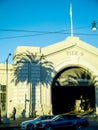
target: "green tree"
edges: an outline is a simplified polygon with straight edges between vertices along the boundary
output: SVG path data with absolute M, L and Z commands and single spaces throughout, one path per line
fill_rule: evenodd
M 74 72 L 74 75 L 69 75 L 71 74 L 67 75 L 68 77 L 67 81 L 69 85 L 72 84 L 70 85 L 79 86 L 85 86 L 83 85 L 88 86 L 95 86 L 96 81 L 97 82 L 95 78 L 97 77 L 93 76 L 91 72 L 87 70 L 80 68 L 78 72 L 78 70 Z

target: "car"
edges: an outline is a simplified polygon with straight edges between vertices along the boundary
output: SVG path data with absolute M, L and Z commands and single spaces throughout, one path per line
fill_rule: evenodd
M 53 118 L 49 120 L 40 121 L 35 124 L 35 126 L 36 130 L 42 130 L 40 129 L 46 130 L 61 129 L 59 130 L 63 129 L 67 129 L 68 127 L 68 130 L 71 128 L 75 129 L 78 128 L 83 127 L 87 127 L 89 124 L 87 119 L 85 118 L 87 117 L 79 117 L 75 115 L 65 114 L 61 114 L 59 115 L 58 115 Z
M 55 115 L 41 115 L 37 117 L 32 120 L 23 121 L 20 125 L 20 129 L 23 130 L 34 130 L 35 128 L 35 123 L 42 120 L 52 119 L 54 116 Z

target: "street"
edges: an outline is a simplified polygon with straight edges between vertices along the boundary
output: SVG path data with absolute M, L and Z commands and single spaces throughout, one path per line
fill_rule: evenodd
M 98 117 L 96 116 L 90 116 L 88 117 L 87 117 L 89 122 L 89 126 L 85 128 L 80 128 L 76 130 L 98 130 Z M 25 120 L 26 119 L 20 119 L 22 120 L 18 120 L 14 121 L 12 120 L 10 125 L 8 125 L 4 124 L 0 126 L 0 130 L 20 130 L 20 127 L 19 126 L 21 122 Z
M 98 130 L 98 125 L 92 126 L 93 125 L 89 125 L 89 126 L 85 128 L 80 128 L 76 130 Z M 5 127 L 1 128 L 0 129 L 1 130 L 20 130 L 20 128 L 18 127 L 8 127 L 10 128 L 7 127 L 3 128 Z

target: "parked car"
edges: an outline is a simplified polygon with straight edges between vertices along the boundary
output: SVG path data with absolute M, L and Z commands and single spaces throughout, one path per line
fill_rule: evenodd
M 23 130 L 34 130 L 35 128 L 35 123 L 42 120 L 52 119 L 54 116 L 55 115 L 42 115 L 40 116 L 39 116 L 36 118 L 32 120 L 23 121 L 20 125 L 20 129 Z
M 86 127 L 88 126 L 88 120 L 84 117 L 78 117 L 75 115 L 64 114 L 62 115 L 58 115 L 53 118 L 50 120 L 48 120 L 40 121 L 35 124 L 35 128 L 38 130 L 42 130 L 40 129 L 47 130 L 60 129 L 60 130 L 65 128 L 65 129 L 69 128 L 67 129 L 71 128 L 75 128 Z

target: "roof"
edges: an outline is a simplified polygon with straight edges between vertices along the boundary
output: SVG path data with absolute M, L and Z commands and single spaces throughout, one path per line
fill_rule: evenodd
M 87 50 L 85 51 L 90 51 L 90 52 L 95 54 L 98 55 L 98 49 L 95 47 L 91 45 L 90 44 L 83 41 L 78 38 L 80 37 L 76 37 L 70 36 L 65 39 L 65 40 L 51 45 L 43 48 L 41 50 L 42 53 L 46 55 L 54 53 L 56 50 L 56 52 L 69 48 L 73 46 L 79 46 L 77 47 Z

